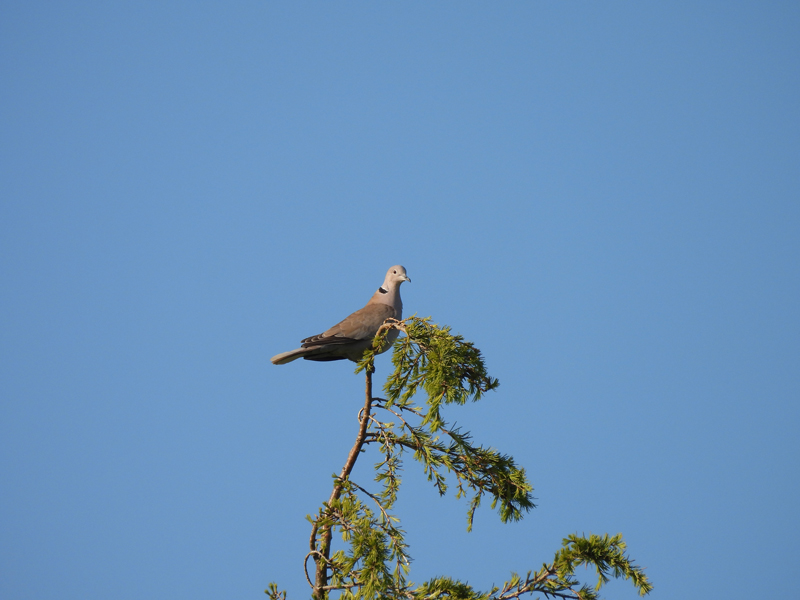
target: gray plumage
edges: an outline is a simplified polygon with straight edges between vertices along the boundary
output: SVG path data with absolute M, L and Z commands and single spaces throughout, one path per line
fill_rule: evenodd
M 355 362 L 361 359 L 365 350 L 370 346 L 377 331 L 387 318 L 402 319 L 402 303 L 399 289 L 402 282 L 410 280 L 404 267 L 397 265 L 390 268 L 382 285 L 363 308 L 355 312 L 323 333 L 302 340 L 300 348 L 273 356 L 271 362 L 276 365 L 285 364 L 299 358 L 317 361 L 331 361 L 348 359 Z M 378 353 L 384 352 L 389 349 L 399 334 L 398 330 L 390 330 L 385 339 L 385 343 Z

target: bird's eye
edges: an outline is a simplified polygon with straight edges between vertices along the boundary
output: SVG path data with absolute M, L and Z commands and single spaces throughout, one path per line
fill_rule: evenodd
M 397 273 L 395 269 L 393 272 L 393 274 L 396 274 Z

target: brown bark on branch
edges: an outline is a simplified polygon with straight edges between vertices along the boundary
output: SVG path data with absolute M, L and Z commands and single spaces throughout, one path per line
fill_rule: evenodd
M 348 479 L 352 471 L 364 444 L 367 432 L 373 400 L 372 395 L 372 370 L 366 369 L 366 394 L 365 403 L 359 415 L 359 431 L 355 442 L 349 454 L 346 462 L 335 484 L 327 504 L 328 506 L 340 497 L 343 487 L 343 482 Z M 319 547 L 317 547 L 317 537 L 318 529 L 316 521 L 311 531 L 310 548 L 313 554 L 316 565 L 316 575 L 312 595 L 318 600 L 326 600 L 328 593 L 328 563 L 330 556 L 331 548 L 332 530 L 331 526 L 323 526 L 320 535 Z

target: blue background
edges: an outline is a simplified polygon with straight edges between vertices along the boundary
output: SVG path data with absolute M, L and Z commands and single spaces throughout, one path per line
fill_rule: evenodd
M 525 465 L 540 505 L 521 523 L 503 526 L 487 505 L 479 511 L 473 533 L 464 533 L 466 503 L 439 497 L 409 460 L 398 512 L 409 535 L 415 582 L 443 573 L 485 588 L 548 561 L 567 533 L 624 533 L 631 554 L 656 584 L 654 598 L 790 597 L 796 588 L 800 445 L 800 242 L 800 6 L 795 2 L 419 2 L 387 3 L 257 2 L 5 2 L 0 11 L 0 596 L 9 599 L 259 598 L 273 579 L 295 599 L 309 595 L 301 567 L 310 528 L 304 518 L 326 498 L 354 438 L 364 385 L 349 363 L 296 363 L 276 368 L 268 360 L 365 304 L 391 264 L 404 264 L 413 281 L 402 289 L 407 314 L 429 315 L 477 344 L 502 386 L 479 404 L 448 408 L 444 416 Z M 365 456 L 354 477 L 368 487 L 374 455 Z M 631 585 L 609 587 L 607 597 L 635 598 Z M 390 371 L 386 354 L 378 360 L 378 378 Z

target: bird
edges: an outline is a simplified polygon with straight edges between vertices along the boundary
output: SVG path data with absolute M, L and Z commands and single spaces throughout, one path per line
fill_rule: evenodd
M 405 281 L 411 281 L 404 267 L 396 264 L 388 270 L 384 281 L 365 306 L 321 334 L 302 339 L 300 348 L 273 356 L 270 361 L 276 365 L 286 364 L 299 358 L 315 361 L 332 361 L 348 359 L 357 362 L 362 358 L 365 350 L 370 347 L 377 332 L 386 319 L 402 319 L 402 302 L 400 296 L 400 285 Z M 378 353 L 387 351 L 397 338 L 399 331 L 393 328 L 387 334 L 383 345 Z

